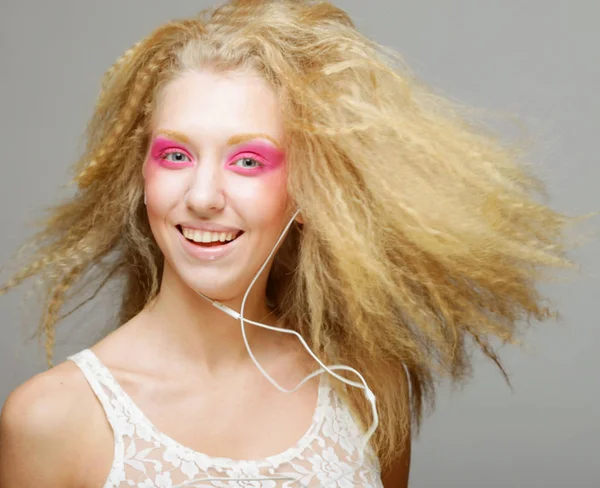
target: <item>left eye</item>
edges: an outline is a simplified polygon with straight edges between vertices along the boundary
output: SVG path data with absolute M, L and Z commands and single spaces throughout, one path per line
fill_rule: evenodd
M 235 161 L 234 165 L 239 166 L 241 162 L 241 167 L 246 168 L 252 169 L 260 166 L 262 164 L 261 163 L 254 159 L 249 157 L 243 157 Z

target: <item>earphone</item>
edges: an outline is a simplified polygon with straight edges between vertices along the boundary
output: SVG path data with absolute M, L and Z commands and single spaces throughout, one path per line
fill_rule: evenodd
M 196 293 L 212 303 L 212 305 L 234 318 L 240 320 L 241 330 L 244 342 L 249 355 L 256 366 L 269 382 L 279 390 L 286 393 L 292 393 L 299 389 L 302 385 L 317 375 L 327 372 L 347 385 L 363 389 L 372 408 L 373 422 L 364 436 L 362 448 L 360 452 L 360 464 L 364 459 L 364 452 L 370 439 L 378 426 L 379 421 L 376 404 L 376 397 L 370 389 L 362 375 L 352 367 L 341 365 L 326 366 L 309 347 L 301 335 L 295 331 L 271 326 L 243 318 L 245 303 L 252 287 L 266 266 L 291 225 L 301 209 L 298 208 L 280 235 L 273 248 L 256 274 L 248 287 L 242 300 L 241 309 L 239 313 L 227 306 L 215 300 L 196 290 Z M 307 376 L 293 389 L 287 390 L 280 386 L 262 367 L 252 352 L 247 339 L 244 322 L 248 322 L 256 326 L 275 331 L 296 335 L 306 350 L 321 367 Z M 343 370 L 352 372 L 360 379 L 360 383 L 345 378 L 334 372 L 334 370 Z
M 273 255 L 297 216 L 302 209 L 298 208 L 281 233 L 277 241 L 249 285 L 244 295 L 239 313 L 227 306 L 207 296 L 198 290 L 194 290 L 199 295 L 209 301 L 212 305 L 235 319 L 239 320 L 243 339 L 247 351 L 254 364 L 267 380 L 280 391 L 286 393 L 293 393 L 309 380 L 323 373 L 328 373 L 345 384 L 354 387 L 363 389 L 372 409 L 372 424 L 364 434 L 361 448 L 359 452 L 359 463 L 363 465 L 365 452 L 369 441 L 378 427 L 379 419 L 376 404 L 376 397 L 368 386 L 363 376 L 354 368 L 344 365 L 336 365 L 326 366 L 310 348 L 304 339 L 297 331 L 275 327 L 250 320 L 244 317 L 244 310 L 246 301 L 253 286 Z M 267 373 L 253 354 L 246 335 L 245 322 L 269 330 L 295 335 L 309 354 L 321 367 L 304 378 L 295 388 L 288 390 L 282 387 Z M 282 477 L 261 477 L 253 478 L 236 479 L 236 481 L 262 481 L 267 480 L 294 481 L 294 478 Z M 230 481 L 232 478 L 218 477 L 211 477 L 192 480 L 178 485 L 176 488 L 186 486 L 197 481 Z M 360 382 L 349 380 L 334 372 L 341 370 L 352 372 L 359 378 Z M 146 206 L 146 194 L 144 190 L 144 203 Z

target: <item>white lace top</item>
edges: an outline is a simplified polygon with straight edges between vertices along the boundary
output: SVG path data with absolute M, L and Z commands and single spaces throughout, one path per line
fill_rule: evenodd
M 378 459 L 370 448 L 365 451 L 364 461 L 360 463 L 361 432 L 346 406 L 322 374 L 319 388 L 317 405 L 310 428 L 295 445 L 282 452 L 260 460 L 239 460 L 211 457 L 182 445 L 158 430 L 120 386 L 110 372 L 90 349 L 86 349 L 69 357 L 80 368 L 103 407 L 114 434 L 114 460 L 104 488 L 128 487 L 147 488 L 205 488 L 224 487 L 277 488 L 281 487 L 382 488 Z

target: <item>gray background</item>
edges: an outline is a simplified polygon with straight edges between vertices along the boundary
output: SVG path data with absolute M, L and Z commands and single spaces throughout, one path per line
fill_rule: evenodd
M 598 149 L 600 101 L 599 32 L 597 25 L 600 9 L 596 1 L 503 0 L 336 1 L 351 14 L 363 33 L 399 50 L 421 78 L 441 92 L 474 105 L 519 114 L 537 141 L 532 153 L 551 192 L 551 205 L 570 213 L 581 213 L 600 208 Z M 600 487 L 600 388 L 599 321 L 594 307 L 600 297 L 598 241 L 577 251 L 573 256 L 582 264 L 587 277 L 571 283 L 547 285 L 542 288 L 562 309 L 564 320 L 534 328 L 526 334 L 528 349 L 505 349 L 503 356 L 515 386 L 512 393 L 492 366 L 478 358 L 475 378 L 463 391 L 440 390 L 438 409 L 425 423 L 421 436 L 415 440 L 410 487 Z M 102 73 L 126 48 L 168 19 L 191 14 L 210 4 L 206 1 L 5 1 L 0 2 L 0 116 L 1 160 L 0 187 L 0 263 L 6 263 L 21 241 L 33 231 L 27 223 L 42 216 L 43 208 L 67 196 L 67 168 L 81 150 L 81 136 L 93 106 Z M 26 286 L 0 299 L 0 406 L 15 386 L 45 368 L 43 349 L 25 339 L 41 313 L 30 303 L 23 311 L 19 308 Z M 57 361 L 97 340 L 115 308 L 106 294 L 93 305 L 67 319 L 59 331 Z

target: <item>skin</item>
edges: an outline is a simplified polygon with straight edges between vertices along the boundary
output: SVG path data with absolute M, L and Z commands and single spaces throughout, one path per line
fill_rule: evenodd
M 275 94 L 262 79 L 249 73 L 214 74 L 207 71 L 186 74 L 166 85 L 154 115 L 150 145 L 143 168 L 148 216 L 154 236 L 166 258 L 160 295 L 139 314 L 91 348 L 156 427 L 190 448 L 212 456 L 257 459 L 285 450 L 304 434 L 311 422 L 317 398 L 318 378 L 292 394 L 277 391 L 262 375 L 248 357 L 237 320 L 223 313 L 197 294 L 196 289 L 239 312 L 243 294 L 289 220 L 285 159 L 281 146 L 282 122 Z M 0 487 L 99 487 L 104 483 L 113 459 L 113 437 L 103 411 L 78 368 L 68 360 L 22 384 L 7 398 L 0 423 Z M 294 337 L 247 325 L 246 332 L 255 356 L 280 385 L 290 390 L 316 366 Z M 216 223 L 244 230 L 233 252 L 219 260 L 198 260 L 185 251 L 177 225 L 183 222 Z M 245 318 L 281 327 L 264 300 L 269 263 L 253 287 L 245 306 Z M 384 477 L 386 488 L 407 486 L 409 450 L 404 449 L 404 455 Z

